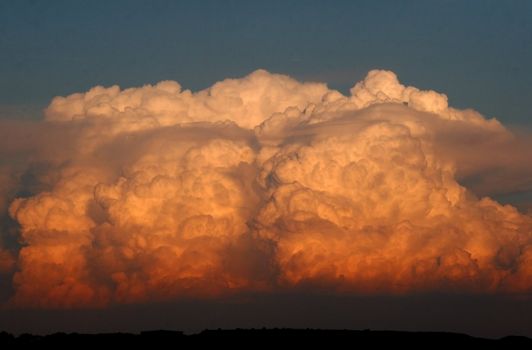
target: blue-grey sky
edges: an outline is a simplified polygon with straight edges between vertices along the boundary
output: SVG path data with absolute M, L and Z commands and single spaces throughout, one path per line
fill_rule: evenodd
M 487 116 L 494 116 L 507 124 L 532 124 L 529 103 L 532 99 L 532 1 L 455 0 L 437 1 L 197 1 L 52 1 L 2 0 L 0 6 L 0 110 L 3 116 L 37 116 L 38 112 L 54 96 L 86 90 L 95 85 L 136 86 L 168 79 L 177 80 L 187 88 L 198 90 L 226 77 L 237 77 L 259 68 L 288 74 L 304 80 L 319 80 L 345 92 L 371 68 L 391 69 L 398 74 L 402 82 L 425 89 L 433 89 L 448 94 L 452 106 L 475 108 Z

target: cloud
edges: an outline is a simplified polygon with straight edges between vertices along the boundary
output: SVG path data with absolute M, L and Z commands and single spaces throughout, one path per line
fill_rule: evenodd
M 48 307 L 79 307 L 196 297 L 207 298 L 246 291 L 272 292 L 304 288 L 331 293 L 356 294 L 400 294 L 416 292 L 525 293 L 532 291 L 532 218 L 509 205 L 502 205 L 487 197 L 478 197 L 462 184 L 475 177 L 482 192 L 530 189 L 529 151 L 517 148 L 525 142 L 494 119 L 487 119 L 475 111 L 453 109 L 444 94 L 403 86 L 392 71 L 373 70 L 345 96 L 321 83 L 300 83 L 289 77 L 260 70 L 240 79 L 227 79 L 195 94 L 170 81 L 128 89 L 96 87 L 87 92 L 54 98 L 45 112 L 45 120 L 37 123 L 6 121 L 0 144 L 6 165 L 2 169 L 2 207 L 18 226 L 19 247 L 4 247 L 0 254 L 0 268 L 13 272 L 13 305 Z M 508 169 L 494 176 L 492 169 Z
M 326 85 L 321 83 L 300 83 L 287 76 L 269 73 L 263 70 L 258 70 L 241 79 L 227 79 L 197 93 L 193 93 L 189 90 L 182 90 L 179 83 L 172 81 L 163 81 L 153 86 L 147 85 L 141 88 L 132 88 L 121 91 L 117 85 L 109 88 L 97 86 L 85 93 L 79 93 L 64 97 L 55 97 L 45 112 L 48 121 L 67 121 L 83 119 L 113 118 L 113 126 L 128 130 L 142 130 L 152 127 L 169 126 L 189 122 L 213 122 L 230 120 L 245 128 L 251 128 L 258 124 L 275 112 L 282 111 L 289 107 L 304 108 L 308 103 L 319 102 L 324 94 L 328 91 Z

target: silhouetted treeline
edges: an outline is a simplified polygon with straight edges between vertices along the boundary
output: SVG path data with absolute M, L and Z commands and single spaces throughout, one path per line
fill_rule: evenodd
M 76 346 L 80 345 L 85 346 L 95 345 L 108 346 L 159 346 L 167 346 L 194 343 L 209 343 L 222 344 L 229 341 L 234 344 L 240 340 L 254 339 L 259 340 L 261 345 L 271 341 L 276 343 L 280 340 L 288 338 L 298 341 L 298 344 L 307 344 L 316 345 L 323 341 L 328 345 L 337 340 L 347 344 L 359 346 L 370 345 L 418 345 L 430 347 L 445 345 L 473 345 L 528 348 L 532 348 L 532 339 L 519 336 L 510 336 L 498 339 L 491 339 L 472 337 L 464 334 L 440 332 L 420 332 L 335 330 L 301 329 L 245 329 L 223 330 L 205 330 L 197 334 L 187 335 L 179 331 L 146 331 L 139 334 L 123 333 L 90 334 L 68 333 L 57 333 L 44 336 L 27 334 L 17 336 L 4 332 L 0 332 L 0 347 L 37 345 L 42 346 Z

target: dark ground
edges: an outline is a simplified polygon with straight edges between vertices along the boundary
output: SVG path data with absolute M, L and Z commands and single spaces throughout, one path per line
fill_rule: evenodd
M 401 332 L 397 331 L 345 330 L 291 329 L 236 329 L 234 330 L 205 330 L 197 334 L 187 335 L 179 331 L 149 331 L 138 334 L 124 333 L 90 334 L 68 333 L 57 333 L 44 336 L 25 334 L 16 337 L 6 332 L 0 332 L 0 348 L 11 348 L 15 346 L 87 346 L 155 346 L 178 346 L 184 344 L 196 344 L 234 345 L 238 344 L 259 345 L 275 344 L 282 345 L 285 340 L 296 341 L 298 345 L 316 345 L 325 344 L 330 345 L 337 341 L 342 344 L 355 347 L 384 345 L 401 346 L 410 346 L 415 345 L 427 347 L 474 345 L 485 346 L 494 346 L 503 348 L 532 348 L 532 339 L 518 336 L 510 336 L 497 339 L 478 338 L 458 333 L 432 332 Z

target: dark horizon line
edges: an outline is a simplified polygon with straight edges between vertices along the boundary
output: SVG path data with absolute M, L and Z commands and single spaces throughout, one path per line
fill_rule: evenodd
M 198 333 L 189 334 L 176 330 L 158 330 L 142 331 L 138 333 L 119 332 L 105 333 L 79 333 L 75 332 L 69 333 L 60 332 L 43 335 L 36 335 L 25 333 L 16 336 L 4 331 L 0 331 L 0 345 L 28 345 L 41 344 L 46 345 L 85 344 L 115 343 L 126 344 L 168 344 L 174 342 L 178 344 L 193 341 L 217 341 L 252 338 L 267 340 L 272 339 L 289 338 L 313 342 L 320 339 L 337 339 L 357 341 L 358 343 L 415 344 L 461 344 L 519 346 L 525 345 L 532 346 L 532 339 L 525 336 L 510 335 L 494 339 L 472 336 L 462 333 L 439 331 L 412 331 L 372 330 L 368 329 L 360 330 L 337 329 L 289 328 L 263 328 L 206 329 Z

